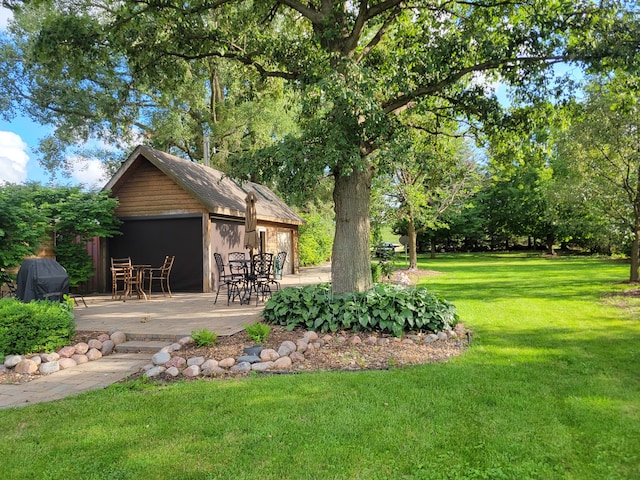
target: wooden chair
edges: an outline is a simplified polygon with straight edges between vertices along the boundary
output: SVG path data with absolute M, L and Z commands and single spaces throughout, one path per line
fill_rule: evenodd
M 231 301 L 237 297 L 241 298 L 240 284 L 241 286 L 245 280 L 243 272 L 238 271 L 236 272 L 229 271 L 228 274 L 225 267 L 222 256 L 218 253 L 214 253 L 214 257 L 218 274 L 218 286 L 214 303 L 216 305 L 219 293 L 222 287 L 227 288 L 227 297 L 228 301 L 227 304 L 229 305 Z
M 156 267 L 146 268 L 144 271 L 144 275 L 148 283 L 148 297 L 151 298 L 152 287 L 153 281 L 158 281 L 162 290 L 163 296 L 166 296 L 166 292 L 168 292 L 169 297 L 172 297 L 172 293 L 170 289 L 170 285 L 169 281 L 172 268 L 175 258 L 175 256 L 165 256 L 165 257 L 162 267 Z
M 112 293 L 112 299 L 121 298 L 125 301 L 127 296 L 131 294 L 131 282 L 133 270 L 130 257 L 124 258 L 111 258 Z

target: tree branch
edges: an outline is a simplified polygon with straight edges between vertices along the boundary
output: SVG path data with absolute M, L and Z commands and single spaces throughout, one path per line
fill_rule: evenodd
M 440 81 L 417 89 L 383 104 L 383 109 L 387 114 L 392 113 L 398 114 L 410 107 L 412 102 L 417 98 L 433 94 L 456 82 L 465 76 L 471 73 L 484 71 L 511 64 L 515 64 L 522 63 L 526 64 L 544 61 L 553 64 L 569 60 L 567 56 L 561 55 L 556 56 L 540 57 L 518 57 L 514 59 L 504 59 L 486 62 L 463 68 Z

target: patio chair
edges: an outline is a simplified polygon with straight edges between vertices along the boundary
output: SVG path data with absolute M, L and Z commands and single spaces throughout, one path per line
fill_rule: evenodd
M 121 298 L 126 302 L 126 297 L 131 293 L 131 282 L 133 269 L 130 257 L 124 258 L 111 258 L 112 295 L 112 299 Z
M 230 252 L 228 255 L 228 261 L 246 261 L 246 256 L 245 252 Z
M 172 268 L 175 258 L 175 256 L 165 256 L 165 258 L 162 266 L 158 267 L 144 268 L 143 276 L 148 283 L 148 297 L 151 297 L 153 282 L 158 280 L 164 297 L 167 291 L 171 299 L 172 293 L 170 289 L 170 285 L 169 281 Z
M 284 267 L 286 261 L 287 253 L 286 251 L 281 251 L 276 255 L 276 259 L 274 261 L 274 279 L 274 283 L 277 283 L 279 290 L 279 283 L 275 281 L 277 279 L 282 279 L 283 275 Z
M 218 253 L 214 253 L 214 257 L 218 273 L 218 286 L 214 303 L 215 305 L 217 303 L 217 299 L 220 291 L 223 286 L 227 288 L 227 304 L 230 305 L 230 301 L 236 298 L 242 298 L 241 295 L 240 286 L 243 285 L 245 281 L 244 268 L 235 272 L 231 271 L 232 265 L 230 265 L 230 272 L 227 273 L 222 256 Z M 240 265 L 238 261 L 236 265 Z
M 271 291 L 270 284 L 277 283 L 272 276 L 273 272 L 273 253 L 260 253 L 253 255 L 252 268 L 252 278 L 256 295 L 256 306 L 259 299 L 258 294 L 261 294 L 263 301 L 268 292 L 270 297 Z

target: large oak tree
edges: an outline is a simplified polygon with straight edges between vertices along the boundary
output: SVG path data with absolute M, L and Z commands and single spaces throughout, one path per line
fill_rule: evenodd
M 30 63 L 24 68 L 29 82 L 46 82 L 61 89 L 53 98 L 65 97 L 64 104 L 43 105 L 68 117 L 78 110 L 93 111 L 92 99 L 99 96 L 105 109 L 95 110 L 95 119 L 123 129 L 141 120 L 138 107 L 151 97 L 171 95 L 200 75 L 195 66 L 208 59 L 226 60 L 247 71 L 247 87 L 253 78 L 277 80 L 299 93 L 302 103 L 298 121 L 299 133 L 278 139 L 274 146 L 255 155 L 243 155 L 235 165 L 237 175 L 251 174 L 255 180 L 279 179 L 281 190 L 311 193 L 320 176 L 333 176 L 336 226 L 332 260 L 334 292 L 363 291 L 371 286 L 369 259 L 369 215 L 371 182 L 386 159 L 375 153 L 391 139 L 398 127 L 406 128 L 406 117 L 427 113 L 437 103 L 439 114 L 471 122 L 499 122 L 500 114 L 496 98 L 486 93 L 483 83 L 497 80 L 526 89 L 534 96 L 550 86 L 546 73 L 554 63 L 569 61 L 599 63 L 613 55 L 624 58 L 637 54 L 637 37 L 632 32 L 636 3 L 622 1 L 528 0 L 428 1 L 374 0 L 346 1 L 324 0 L 275 0 L 270 2 L 219 0 L 153 0 L 116 2 L 84 0 L 38 0 L 33 8 L 52 5 L 24 44 Z M 124 111 L 121 105 L 135 107 Z

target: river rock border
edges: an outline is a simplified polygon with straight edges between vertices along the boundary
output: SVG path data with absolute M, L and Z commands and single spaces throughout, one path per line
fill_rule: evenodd
M 94 339 L 61 348 L 55 352 L 30 355 L 9 355 L 5 357 L 4 364 L 0 366 L 0 372 L 12 372 L 22 375 L 47 375 L 82 364 L 100 359 L 113 353 L 117 345 L 126 342 L 126 335 L 122 332 L 115 332 L 111 334 L 100 334 Z
M 451 330 L 425 335 L 411 335 L 404 338 L 396 338 L 378 337 L 371 335 L 363 339 L 357 335 L 349 337 L 326 335 L 320 337 L 315 331 L 307 331 L 295 342 L 288 340 L 281 343 L 278 349 L 266 348 L 255 346 L 245 348 L 242 355 L 238 357 L 229 357 L 217 360 L 200 356 L 187 358 L 183 356 L 171 354 L 181 350 L 186 346 L 193 344 L 194 340 L 190 337 L 184 337 L 174 344 L 164 347 L 152 356 L 151 362 L 143 368 L 144 376 L 149 378 L 174 377 L 182 376 L 188 378 L 207 376 L 213 377 L 234 374 L 246 374 L 252 372 L 285 372 L 293 370 L 294 364 L 305 362 L 305 354 L 333 342 L 348 342 L 353 345 L 361 343 L 373 345 L 382 345 L 389 342 L 416 343 L 432 343 L 439 340 L 445 341 L 449 339 L 459 337 L 455 331 Z

